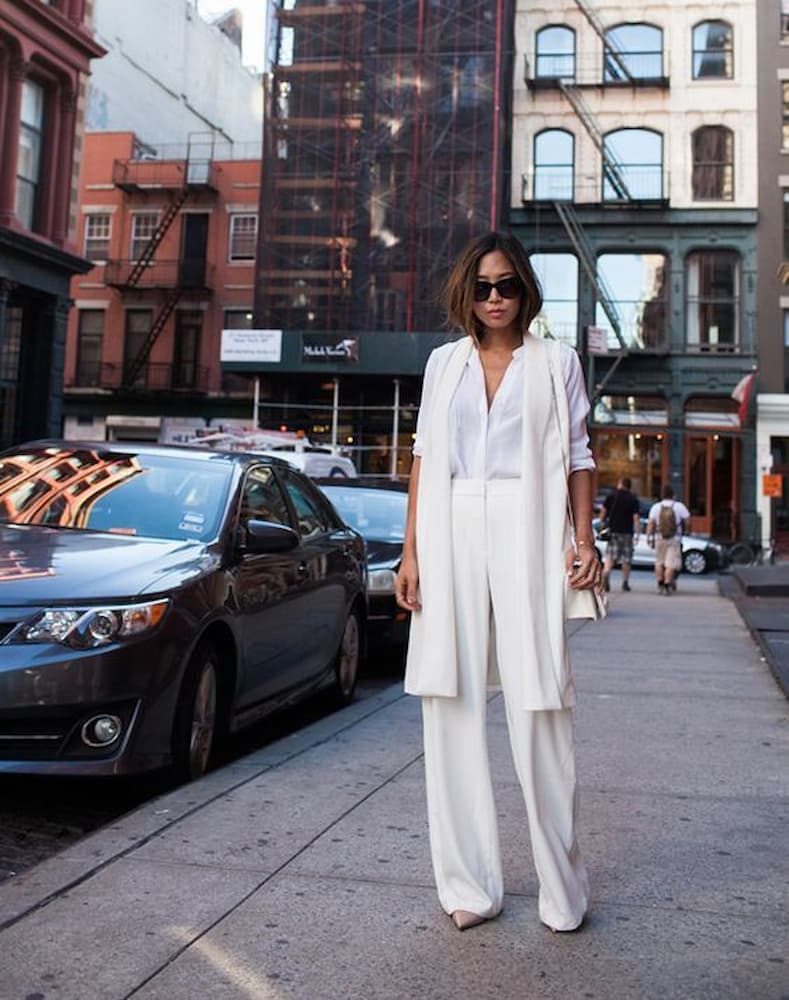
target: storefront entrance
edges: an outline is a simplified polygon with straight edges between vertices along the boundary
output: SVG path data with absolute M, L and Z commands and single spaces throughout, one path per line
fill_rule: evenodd
M 662 432 L 634 430 L 592 430 L 592 445 L 597 465 L 597 487 L 599 492 L 605 492 L 615 487 L 618 480 L 623 477 L 629 477 L 632 482 L 632 489 L 640 499 L 650 501 L 659 498 L 664 477 L 664 471 L 668 466 L 668 457 L 666 435 Z

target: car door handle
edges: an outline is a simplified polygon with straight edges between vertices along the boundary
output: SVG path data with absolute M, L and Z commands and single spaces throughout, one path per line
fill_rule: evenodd
M 306 576 L 308 573 L 308 565 L 306 561 L 301 561 L 297 566 L 297 572 L 299 576 Z

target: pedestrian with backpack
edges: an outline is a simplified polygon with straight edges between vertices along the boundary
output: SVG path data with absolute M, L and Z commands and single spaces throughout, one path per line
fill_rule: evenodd
M 690 513 L 687 507 L 680 501 L 676 500 L 674 489 L 670 484 L 666 484 L 662 491 L 662 499 L 653 505 L 649 513 L 647 529 L 647 541 L 655 550 L 655 570 L 658 594 L 669 595 L 676 591 L 676 575 L 682 567 L 681 538 L 687 529 Z

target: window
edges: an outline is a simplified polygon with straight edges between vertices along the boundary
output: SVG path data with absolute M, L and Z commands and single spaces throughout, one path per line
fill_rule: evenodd
M 734 350 L 738 342 L 739 312 L 739 258 L 736 252 L 724 250 L 706 250 L 689 254 L 686 265 L 687 303 L 686 331 L 687 344 L 690 349 L 711 351 Z
M 256 252 L 257 225 L 258 219 L 257 214 L 231 214 L 230 219 L 229 254 L 230 261 L 254 261 Z
M 175 319 L 175 331 L 172 380 L 172 388 L 194 388 L 198 386 L 201 333 L 203 320 L 203 314 L 199 311 L 177 311 Z
M 789 81 L 782 81 L 782 150 L 789 151 Z
M 729 79 L 733 77 L 733 33 L 731 25 L 723 21 L 706 21 L 698 24 L 693 30 L 693 79 L 722 78 Z
M 574 200 L 574 135 L 563 130 L 547 130 L 538 134 L 534 141 L 534 200 Z
M 44 88 L 33 80 L 25 79 L 22 84 L 21 105 L 21 116 L 17 165 L 17 174 L 15 214 L 26 229 L 35 229 L 41 167 L 41 157 L 45 96 Z
M 239 517 L 241 526 L 245 528 L 248 521 L 254 519 L 290 526 L 287 507 L 273 470 L 267 467 L 256 467 L 251 469 L 245 482 L 242 497 Z
M 223 329 L 252 329 L 253 319 L 253 314 L 251 310 L 239 309 L 224 309 Z
M 633 128 L 614 131 L 604 137 L 603 196 L 604 201 L 659 200 L 663 197 L 663 138 L 661 133 L 646 129 Z
M 623 71 L 623 66 L 630 78 L 637 79 L 660 79 L 663 75 L 663 58 L 662 54 L 663 34 L 660 28 L 646 24 L 624 24 L 610 28 L 606 33 L 606 39 L 616 54 L 612 55 L 608 48 L 604 52 L 604 78 L 606 83 L 625 81 L 629 78 Z
M 132 217 L 132 231 L 130 253 L 130 260 L 135 261 L 139 260 L 148 244 L 149 244 L 157 229 L 159 217 L 158 212 L 149 212 L 147 213 L 135 213 Z
M 734 196 L 734 171 L 733 132 L 727 128 L 722 126 L 703 126 L 692 133 L 693 170 L 692 177 L 693 200 L 732 200 Z
M 87 259 L 98 263 L 108 260 L 111 231 L 111 215 L 107 213 L 86 214 L 85 221 L 85 235 L 84 254 Z
M 78 314 L 78 328 L 77 361 L 75 385 L 83 387 L 96 387 L 101 385 L 101 372 L 104 314 L 104 310 L 80 310 Z
M 669 308 L 668 257 L 659 253 L 606 253 L 598 256 L 597 267 L 598 277 L 618 318 L 621 331 L 628 347 L 646 350 L 663 349 L 667 341 Z M 611 321 L 599 300 L 596 311 L 596 325 L 609 330 L 609 344 L 614 348 L 618 343 L 611 328 Z
M 789 191 L 784 191 L 783 196 L 783 261 L 789 261 Z
M 310 539 L 331 530 L 332 526 L 319 498 L 313 497 L 307 492 L 308 485 L 297 480 L 289 472 L 284 472 L 285 487 L 295 510 L 297 521 L 297 530 L 303 539 Z
M 781 0 L 780 23 L 781 40 L 784 41 L 789 37 L 789 0 Z
M 130 309 L 126 311 L 125 322 L 124 355 L 124 373 L 129 370 L 145 344 L 151 329 L 152 321 L 152 311 L 148 309 Z M 134 386 L 145 386 L 147 379 L 147 362 L 135 379 Z
M 532 324 L 532 328 L 537 335 L 551 337 L 577 347 L 578 288 L 578 259 L 571 253 L 536 253 L 531 255 L 530 260 L 540 283 L 543 294 L 543 305 L 541 311 Z
M 536 33 L 536 78 L 554 78 L 572 79 L 575 75 L 575 34 L 572 29 L 562 26 L 545 27 Z

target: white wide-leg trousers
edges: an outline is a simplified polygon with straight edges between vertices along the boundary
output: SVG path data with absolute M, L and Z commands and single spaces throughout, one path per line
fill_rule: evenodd
M 539 918 L 554 930 L 572 930 L 581 923 L 588 904 L 588 881 L 575 836 L 577 801 L 572 710 L 526 711 L 520 707 L 517 670 L 529 670 L 530 650 L 519 648 L 519 608 L 512 563 L 514 525 L 518 523 L 518 480 L 454 480 L 452 492 L 453 563 L 459 682 L 456 698 L 428 697 L 422 698 L 427 798 L 431 851 L 440 904 L 448 914 L 461 908 L 491 918 L 502 908 L 503 888 L 499 841 L 486 738 L 486 685 L 489 657 L 496 655 L 504 697 L 511 749 L 526 805 L 533 856 L 539 882 Z

